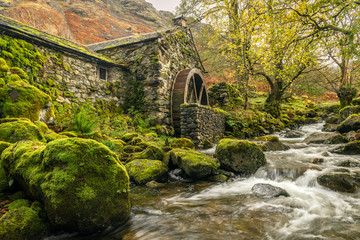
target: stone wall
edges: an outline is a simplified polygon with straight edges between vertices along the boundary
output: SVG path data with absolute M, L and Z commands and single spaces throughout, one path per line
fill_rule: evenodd
M 213 144 L 218 142 L 223 136 L 225 131 L 225 114 L 222 112 L 213 109 L 207 106 L 200 105 L 196 104 L 182 104 L 181 107 L 181 137 L 189 138 L 193 141 L 196 147 L 200 149 L 204 147 L 204 142 L 207 140 Z
M 75 55 L 64 53 L 60 53 L 51 49 L 46 48 L 42 46 L 36 46 L 43 54 L 48 57 L 47 61 L 43 69 L 43 74 L 37 81 L 37 83 L 41 84 L 45 82 L 50 83 L 50 87 L 56 87 L 60 92 L 55 100 L 60 103 L 83 103 L 90 100 L 93 104 L 100 101 L 111 102 L 115 102 L 117 106 L 123 106 L 125 99 L 126 71 L 119 67 L 112 67 L 100 66 L 108 69 L 108 77 L 107 81 L 99 79 L 98 72 L 99 65 L 95 62 L 90 61 Z
M 128 97 L 126 101 L 129 107 L 133 107 L 143 112 L 145 116 L 152 119 L 152 124 L 167 125 L 171 125 L 170 110 L 170 105 L 171 89 L 175 78 L 178 72 L 187 68 L 200 68 L 199 63 L 196 57 L 190 37 L 189 32 L 178 29 L 174 31 L 168 31 L 162 34 L 158 39 L 146 42 L 142 42 L 125 46 L 115 47 L 98 51 L 102 54 L 108 57 L 128 63 L 132 76 L 127 91 Z

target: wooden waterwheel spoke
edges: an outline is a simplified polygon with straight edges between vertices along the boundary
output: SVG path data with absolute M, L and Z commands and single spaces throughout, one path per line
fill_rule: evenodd
M 195 97 L 195 103 L 199 102 L 198 101 L 198 97 L 196 87 L 196 83 L 194 75 L 192 77 L 193 84 L 193 88 Z
M 203 92 L 205 88 L 205 84 L 204 86 L 203 82 L 201 88 L 198 99 L 198 103 L 201 104 Z

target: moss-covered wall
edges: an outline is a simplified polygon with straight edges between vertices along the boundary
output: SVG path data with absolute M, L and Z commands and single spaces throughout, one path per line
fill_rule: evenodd
M 100 50 L 99 53 L 116 60 L 119 60 L 127 63 L 131 71 L 132 75 L 127 86 L 127 91 L 126 106 L 134 108 L 141 111 L 147 117 L 151 118 L 153 124 L 166 125 L 171 125 L 170 112 L 170 100 L 172 84 L 178 72 L 187 68 L 191 68 L 200 67 L 197 59 L 187 31 L 179 30 L 167 32 L 155 40 Z
M 124 86 L 126 83 L 125 79 L 126 71 L 121 67 L 112 67 L 108 68 L 109 76 L 107 81 L 99 80 L 97 72 L 98 65 L 93 59 L 89 59 L 73 54 L 65 52 L 61 52 L 37 43 L 19 39 L 14 36 L 9 36 L 3 31 L 0 36 L 0 49 L 1 57 L 6 60 L 7 64 L 11 67 L 16 67 L 23 70 L 27 76 L 27 81 L 32 85 L 50 95 L 54 103 L 81 103 L 89 100 L 94 103 L 101 101 L 110 102 L 115 102 L 117 106 L 122 107 L 125 101 L 124 94 Z M 8 78 L 16 74 L 22 74 L 10 70 L 1 78 Z

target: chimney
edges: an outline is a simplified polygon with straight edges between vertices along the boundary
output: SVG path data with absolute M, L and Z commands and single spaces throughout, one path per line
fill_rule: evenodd
M 180 16 L 175 17 L 173 20 L 174 25 L 177 27 L 181 27 L 186 28 L 186 26 L 187 26 L 185 17 L 182 15 L 178 15 Z

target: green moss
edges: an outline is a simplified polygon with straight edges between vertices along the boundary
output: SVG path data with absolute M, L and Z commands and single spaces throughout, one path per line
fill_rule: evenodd
M 11 67 L 10 70 L 11 73 L 14 74 L 18 75 L 21 79 L 27 80 L 28 78 L 28 76 L 26 72 L 20 68 L 18 67 Z
M 131 158 L 134 159 L 140 159 L 157 160 L 162 160 L 164 156 L 164 154 L 162 150 L 160 148 L 153 145 L 149 145 L 144 151 L 138 153 L 134 153 Z
M 41 239 L 47 231 L 47 227 L 43 220 L 39 216 L 35 211 L 27 207 L 21 207 L 10 211 L 5 214 L 0 220 L 0 239 L 13 240 L 32 240 Z
M 0 73 L 5 73 L 5 74 L 1 74 L 1 76 L 5 76 L 6 74 L 6 73 L 10 71 L 10 69 L 8 65 L 7 64 L 6 60 L 2 58 L 0 58 Z
M 30 121 L 28 120 L 24 120 L 20 120 L 11 122 L 7 122 L 0 124 L 0 141 L 6 141 L 4 142 L 14 143 L 18 141 L 25 140 L 36 141 L 40 141 L 45 142 L 45 139 L 40 129 L 34 124 Z
M 151 181 L 155 180 L 156 181 L 161 180 L 167 174 L 168 170 L 167 166 L 162 162 L 157 160 L 141 159 L 137 159 L 130 162 L 125 165 L 131 179 L 138 184 L 144 184 Z
M 8 84 L 4 87 L 3 91 L 0 91 L 0 100 L 4 100 L 0 104 L 0 116 L 5 117 L 21 117 L 28 118 L 33 121 L 35 121 L 39 119 L 40 110 L 46 107 L 51 100 L 50 96 L 46 94 L 34 87 L 22 81 L 16 81 Z M 52 106 L 48 108 L 51 116 L 47 120 L 53 117 L 53 108 Z
M 255 138 L 256 141 L 265 141 L 278 142 L 279 140 L 280 139 L 276 136 L 266 135 L 267 136 L 263 136 Z
M 9 187 L 8 182 L 8 175 L 5 170 L 3 166 L 0 163 L 0 193 L 7 189 Z M 1 157 L 1 152 L 0 155 Z
M 169 145 L 172 147 L 175 148 L 187 148 L 194 149 L 195 147 L 194 143 L 189 139 L 187 138 L 181 138 L 177 139 Z
M 18 81 L 22 81 L 22 79 L 16 74 L 9 74 L 11 75 L 7 75 L 4 79 L 6 83 L 10 83 Z
M 7 148 L 11 146 L 12 144 L 7 142 L 1 141 L 0 142 L 0 157 L 2 153 L 6 148 Z
M 16 179 L 15 180 L 27 191 L 27 195 L 44 203 L 49 221 L 54 228 L 69 231 L 78 231 L 87 233 L 100 231 L 113 224 L 121 222 L 127 219 L 130 213 L 129 190 L 129 178 L 125 169 L 114 153 L 102 144 L 92 140 L 73 138 L 55 140 L 44 146 L 33 146 L 37 143 L 29 142 L 20 142 L 11 148 L 6 149 L 2 155 L 2 159 L 5 166 Z
M 29 200 L 25 199 L 20 199 L 16 200 L 5 206 L 9 209 L 7 210 L 11 210 L 22 207 L 30 207 L 31 204 Z
M 216 173 L 216 172 L 220 166 L 220 164 L 218 160 L 210 157 L 204 154 L 194 150 L 190 149 L 176 148 L 170 151 L 170 159 L 173 164 L 184 170 L 185 173 L 191 178 L 195 179 L 199 179 L 207 177 Z

